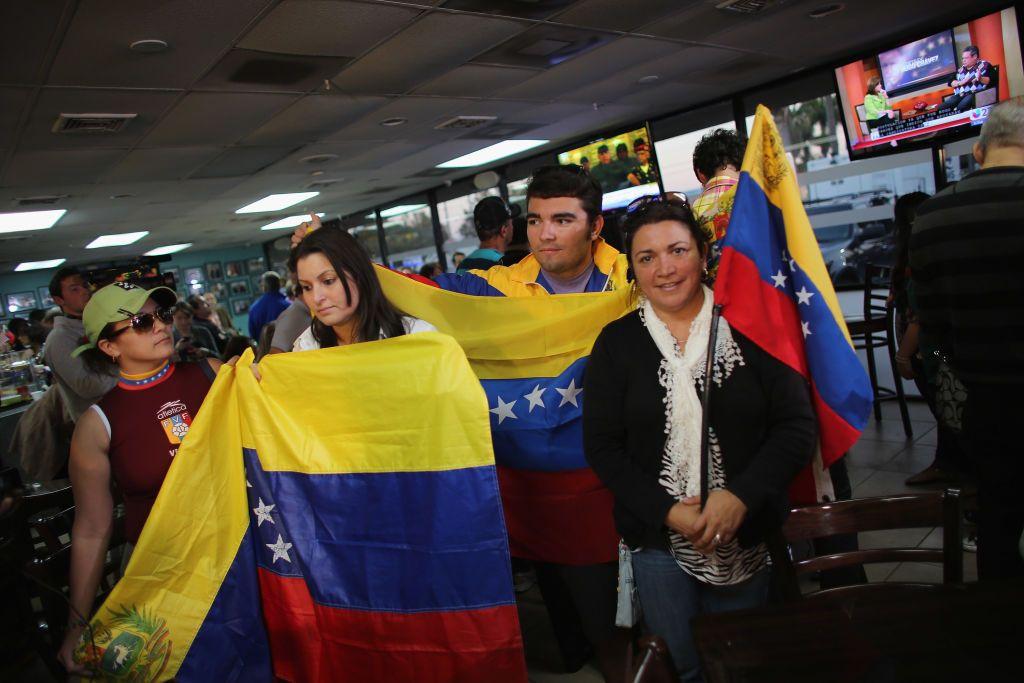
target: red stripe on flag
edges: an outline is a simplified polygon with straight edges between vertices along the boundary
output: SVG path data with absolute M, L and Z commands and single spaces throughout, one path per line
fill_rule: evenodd
M 616 561 L 618 537 L 612 514 L 613 496 L 590 468 L 558 472 L 547 472 L 515 469 L 498 466 L 499 486 L 509 534 L 510 553 L 513 557 L 572 565 L 582 565 Z
M 346 609 L 315 604 L 303 579 L 281 576 L 260 568 L 259 573 L 264 615 L 268 633 L 275 677 L 287 681 L 358 681 L 362 683 L 390 683 L 394 681 L 526 683 L 527 676 L 516 607 L 509 605 L 473 610 L 405 613 Z

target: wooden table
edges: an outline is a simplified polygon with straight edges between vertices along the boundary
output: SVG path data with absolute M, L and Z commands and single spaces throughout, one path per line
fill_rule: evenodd
M 937 586 L 933 591 L 900 584 L 881 584 L 856 596 L 805 600 L 798 603 L 696 617 L 694 633 L 707 682 L 768 681 L 865 682 L 912 681 L 987 681 L 1024 680 L 1021 631 L 1024 614 L 1024 580 L 955 586 Z

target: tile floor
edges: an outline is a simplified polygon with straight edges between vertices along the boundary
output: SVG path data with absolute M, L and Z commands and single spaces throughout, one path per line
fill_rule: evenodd
M 878 423 L 872 418 L 857 444 L 850 450 L 847 463 L 855 497 L 868 497 L 941 488 L 941 485 L 908 487 L 903 483 L 906 478 L 931 464 L 936 442 L 935 423 L 924 401 L 910 401 L 909 410 L 914 434 L 912 440 L 905 437 L 897 405 L 892 401 L 882 405 L 883 419 Z M 525 638 L 530 681 L 534 683 L 600 683 L 603 679 L 594 665 L 590 664 L 574 674 L 561 674 L 561 662 L 544 606 L 538 591 L 534 588 L 519 597 L 519 614 Z M 866 548 L 891 546 L 941 548 L 941 531 L 937 527 L 864 533 L 860 535 L 860 546 Z M 942 580 L 941 565 L 921 563 L 890 563 L 866 566 L 869 581 L 918 581 L 936 583 Z M 975 554 L 964 553 L 964 574 L 967 581 L 976 581 Z

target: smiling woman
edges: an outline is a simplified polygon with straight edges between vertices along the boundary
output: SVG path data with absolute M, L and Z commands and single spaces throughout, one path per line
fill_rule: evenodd
M 176 294 L 165 286 L 147 290 L 120 281 L 98 290 L 89 300 L 82 315 L 88 341 L 72 353 L 83 357 L 89 367 L 102 370 L 116 364 L 120 375 L 117 385 L 78 419 L 73 436 L 69 468 L 76 508 L 73 530 L 70 580 L 71 620 L 58 657 L 70 672 L 83 672 L 71 656 L 85 625 L 76 615 L 87 615 L 91 610 L 113 530 L 112 482 L 124 499 L 126 549 L 125 562 L 140 534 L 173 459 L 203 401 L 220 362 L 206 359 L 197 363 L 174 363 L 171 326 Z

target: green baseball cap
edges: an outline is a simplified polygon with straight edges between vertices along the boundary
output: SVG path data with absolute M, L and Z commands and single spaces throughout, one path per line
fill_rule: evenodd
M 169 287 L 159 286 L 148 290 L 126 282 L 115 282 L 96 291 L 87 303 L 83 312 L 83 323 L 88 341 L 72 351 L 71 356 L 76 357 L 86 350 L 95 347 L 99 336 L 107 324 L 129 319 L 139 312 L 148 299 L 152 298 L 161 308 L 169 308 L 174 306 L 177 300 L 177 294 Z

